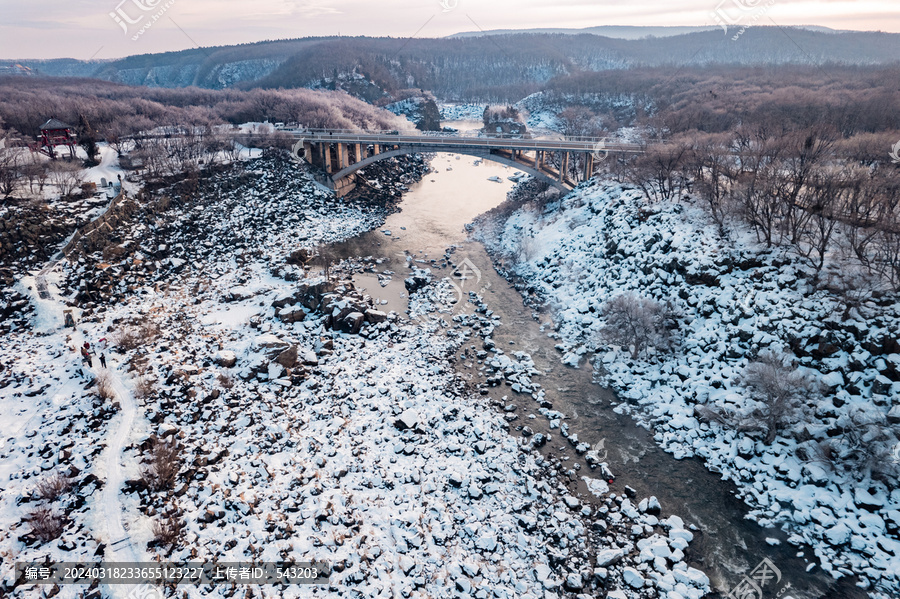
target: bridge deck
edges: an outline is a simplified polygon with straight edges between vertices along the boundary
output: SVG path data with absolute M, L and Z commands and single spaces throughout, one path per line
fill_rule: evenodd
M 291 130 L 290 134 L 297 139 L 302 139 L 311 143 L 331 143 L 427 146 L 435 148 L 446 148 L 451 151 L 453 147 L 468 148 L 509 149 L 528 151 L 594 152 L 599 151 L 637 153 L 643 151 L 639 144 L 630 144 L 599 138 L 583 138 L 558 140 L 548 139 L 535 139 L 516 137 L 471 137 L 449 134 L 396 134 L 375 132 L 323 131 L 307 131 Z

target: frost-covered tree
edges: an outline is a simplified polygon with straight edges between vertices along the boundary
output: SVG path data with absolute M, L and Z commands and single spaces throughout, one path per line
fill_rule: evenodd
M 602 310 L 606 323 L 600 332 L 601 341 L 631 349 L 631 355 L 634 360 L 646 349 L 651 347 L 660 350 L 670 349 L 674 340 L 673 332 L 677 327 L 675 314 L 671 304 L 659 302 L 651 298 L 644 297 L 632 292 L 627 292 L 613 298 L 605 303 Z
M 807 401 L 819 396 L 818 384 L 807 374 L 797 369 L 786 354 L 769 351 L 760 352 L 758 359 L 747 366 L 741 376 L 740 381 L 756 404 L 749 411 L 745 412 L 741 428 L 748 430 L 759 430 L 765 433 L 765 443 L 771 444 L 779 432 L 803 418 Z
M 851 476 L 857 480 L 863 480 L 867 477 L 884 480 L 886 482 L 896 481 L 900 471 L 900 465 L 893 461 L 893 448 L 897 445 L 900 428 L 891 425 L 887 420 L 885 413 L 875 406 L 865 405 L 853 407 L 836 421 L 841 433 L 835 437 L 822 441 L 815 445 L 810 458 L 825 463 L 837 472 Z

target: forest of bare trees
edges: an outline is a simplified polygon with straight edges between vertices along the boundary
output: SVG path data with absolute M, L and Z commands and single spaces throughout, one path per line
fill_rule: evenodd
M 603 164 L 615 177 L 639 187 L 650 200 L 667 200 L 688 192 L 701 199 L 723 234 L 730 219 L 737 218 L 749 224 L 765 246 L 786 245 L 795 249 L 820 273 L 830 256 L 851 259 L 900 290 L 900 160 L 891 154 L 900 137 L 900 68 L 799 67 L 749 68 L 715 66 L 704 68 L 685 68 L 674 73 L 655 68 L 587 73 L 555 79 L 546 88 L 547 103 L 568 106 L 557 117 L 569 135 L 598 135 L 624 127 L 636 127 L 645 143 L 645 153 L 634 158 L 613 157 Z
M 101 137 L 114 143 L 117 139 L 162 126 L 185 126 L 200 127 L 225 123 L 236 124 L 256 121 L 291 122 L 309 126 L 354 129 L 395 129 L 407 127 L 406 121 L 342 92 L 318 91 L 303 89 L 281 90 L 206 90 L 198 88 L 167 89 L 136 87 L 83 79 L 57 79 L 2 77 L 0 81 L 0 116 L 6 127 L 32 139 L 44 121 L 52 116 L 75 126 L 83 116 Z
M 701 200 L 723 234 L 732 218 L 750 224 L 760 242 L 767 246 L 784 245 L 794 248 L 820 273 L 830 256 L 852 260 L 900 289 L 900 165 L 894 164 L 889 151 L 900 138 L 897 133 L 866 134 L 864 139 L 842 139 L 834 129 L 817 125 L 792 131 L 774 131 L 761 125 L 742 127 L 730 133 L 682 133 L 662 143 L 650 143 L 643 155 L 609 165 L 619 178 L 640 188 L 649 199 L 659 202 L 689 192 Z M 881 156 L 869 154 L 871 145 L 881 148 Z
M 79 144 L 89 156 L 97 156 L 97 142 L 106 140 L 118 154 L 128 153 L 133 164 L 139 165 L 146 177 L 157 178 L 176 173 L 191 172 L 228 156 L 235 157 L 240 145 L 290 148 L 290 140 L 284 135 L 261 128 L 256 131 L 237 130 L 226 126 L 249 122 L 292 122 L 315 128 L 372 129 L 402 129 L 410 126 L 405 120 L 341 92 L 305 90 L 216 91 L 187 88 L 175 90 L 141 88 L 82 79 L 45 79 L 0 77 L 0 138 L 7 147 L 0 149 L 0 197 L 9 197 L 18 191 L 41 192 L 47 182 L 56 186 L 63 197 L 70 196 L 80 189 L 77 167 L 64 161 L 47 162 L 41 155 L 25 151 L 26 146 L 34 144 L 40 126 L 51 116 L 72 125 L 77 133 Z

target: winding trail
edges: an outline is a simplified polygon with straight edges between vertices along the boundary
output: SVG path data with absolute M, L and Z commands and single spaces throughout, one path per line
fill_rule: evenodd
M 137 403 L 132 392 L 125 383 L 112 357 L 108 357 L 109 367 L 105 369 L 93 368 L 89 369 L 97 376 L 102 372 L 108 373 L 113 390 L 122 412 L 111 421 L 105 454 L 106 480 L 96 505 L 95 522 L 95 531 L 100 538 L 105 538 L 107 543 L 103 560 L 109 562 L 137 562 L 146 560 L 144 553 L 134 542 L 128 530 L 126 514 L 121 499 L 121 490 L 125 480 L 124 449 L 132 432 L 137 415 Z M 35 277 L 35 287 L 40 298 L 65 308 L 65 303 L 52 292 L 46 281 L 46 275 L 55 268 L 64 255 L 61 251 Z M 107 595 L 119 599 L 129 598 L 131 587 L 125 585 L 107 585 Z M 71 338 L 77 348 L 84 341 L 77 329 Z
M 108 368 L 112 385 L 122 410 L 120 424 L 109 438 L 106 463 L 107 469 L 107 479 L 100 498 L 100 506 L 106 522 L 110 541 L 106 554 L 108 561 L 139 561 L 139 552 L 133 545 L 125 523 L 124 509 L 120 500 L 120 494 L 124 479 L 123 451 L 135 420 L 137 409 L 135 400 L 131 392 L 126 386 L 116 370 Z

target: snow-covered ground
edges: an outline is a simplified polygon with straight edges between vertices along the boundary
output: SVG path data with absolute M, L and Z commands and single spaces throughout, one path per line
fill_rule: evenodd
M 759 524 L 783 526 L 792 541 L 812 545 L 823 568 L 835 576 L 856 575 L 873 596 L 896 597 L 900 592 L 900 493 L 896 483 L 900 464 L 900 306 L 895 295 L 861 295 L 857 307 L 812 284 L 814 273 L 786 249 L 765 250 L 737 223 L 728 239 L 721 238 L 702 210 L 689 202 L 649 204 L 639 191 L 595 180 L 542 210 L 526 204 L 505 220 L 481 222 L 479 233 L 501 266 L 553 309 L 563 362 L 578 365 L 581 356 L 594 352 L 599 378 L 613 387 L 624 401 L 619 407 L 652 428 L 659 444 L 677 457 L 700 456 L 710 469 L 735 482 Z M 748 393 L 738 382 L 744 367 L 766 348 L 795 354 L 803 371 L 822 383 L 824 396 L 808 403 L 806 418 L 783 431 L 770 446 L 758 436 L 740 433 L 703 414 L 738 414 L 755 406 Z M 628 290 L 676 305 L 682 338 L 675 351 L 632 358 L 628 348 L 607 347 L 601 340 L 604 302 Z M 868 462 L 846 462 L 868 453 Z
M 436 280 L 416 292 L 415 311 L 435 317 L 410 320 L 395 313 L 385 314 L 347 282 L 328 283 L 301 251 L 381 226 L 388 212 L 325 193 L 284 157 L 265 157 L 193 185 L 189 182 L 156 193 L 102 250 L 64 262 L 49 278 L 51 298 L 30 297 L 36 308 L 32 331 L 16 331 L 0 349 L 0 409 L 15 418 L 0 418 L 0 546 L 4 591 L 18 597 L 43 597 L 41 588 L 25 584 L 11 591 L 11 562 L 44 559 L 67 561 L 148 555 L 179 561 L 198 560 L 271 561 L 317 559 L 332 564 L 328 587 L 295 587 L 279 593 L 285 596 L 583 598 L 609 591 L 611 597 L 700 598 L 708 589 L 708 579 L 682 561 L 692 535 L 675 515 L 660 521 L 658 503 L 610 495 L 599 479 L 590 485 L 600 497 L 576 499 L 548 471 L 542 458 L 509 434 L 506 419 L 460 381 L 450 360 L 470 324 L 444 319 L 449 286 Z M 178 443 L 180 458 L 179 474 L 169 489 L 153 490 L 140 481 L 159 440 Z M 44 542 L 33 539 L 24 518 L 34 505 L 48 505 L 68 516 L 60 538 Z M 78 348 L 85 340 L 107 356 L 113 396 L 106 400 L 95 395 L 94 370 L 82 376 Z M 171 518 L 184 522 L 178 543 L 172 549 L 154 543 L 154 526 Z M 64 473 L 73 487 L 56 497 L 38 498 L 35 486 L 55 472 Z M 232 595 L 231 588 L 179 587 L 191 597 Z M 528 380 L 498 349 L 496 362 L 514 369 L 521 385 Z M 72 309 L 78 328 L 62 328 L 64 309 Z M 64 585 L 57 596 L 74 597 L 85 589 Z M 138 334 L 128 346 L 119 338 L 126 330 Z M 122 591 L 100 587 L 104 597 Z
M 557 116 L 562 109 L 561 105 L 547 104 L 544 92 L 538 92 L 520 100 L 515 104 L 515 108 L 526 113 L 527 117 L 526 124 L 529 130 L 546 130 L 562 132 L 562 124 Z
M 481 121 L 486 105 L 482 104 L 464 104 L 442 103 L 439 106 L 442 121 L 461 121 L 472 120 Z

